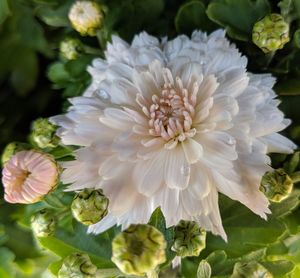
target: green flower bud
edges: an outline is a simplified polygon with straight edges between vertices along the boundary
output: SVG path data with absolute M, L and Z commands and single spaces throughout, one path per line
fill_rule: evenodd
M 32 131 L 31 135 L 30 135 L 33 142 L 40 148 L 53 148 L 57 146 L 59 142 L 59 138 L 55 135 L 56 131 L 56 126 L 49 122 L 49 120 L 45 118 L 39 118 L 32 123 Z
M 109 202 L 108 198 L 103 195 L 102 190 L 85 189 L 77 194 L 74 198 L 71 207 L 73 215 L 75 219 L 85 225 L 89 225 L 94 224 L 100 221 L 103 217 L 107 215 L 107 210 Z
M 274 13 L 266 16 L 261 20 L 255 23 L 252 33 L 252 37 L 253 43 L 263 50 L 262 51 L 266 53 L 275 51 L 279 49 L 282 49 L 285 44 L 289 41 L 289 24 L 285 22 L 283 17 L 279 14 Z
M 83 47 L 81 41 L 77 39 L 73 38 L 67 38 L 60 42 L 60 52 L 62 56 L 63 57 L 68 60 L 74 60 L 78 58 L 83 51 Z
M 203 249 L 205 249 L 206 243 L 206 231 L 200 228 L 200 226 L 194 221 L 189 221 L 181 220 L 177 226 L 175 226 L 174 235 L 174 241 L 172 249 L 177 255 L 182 257 L 191 256 L 198 256 Z
M 3 166 L 8 160 L 9 162 L 10 158 L 18 152 L 25 150 L 27 150 L 31 148 L 29 144 L 18 142 L 12 142 L 7 145 L 6 146 L 3 151 L 1 159 Z
M 95 36 L 98 29 L 102 26 L 103 20 L 103 14 L 101 6 L 97 3 L 93 1 L 78 1 L 73 4 L 70 10 L 68 16 L 71 23 L 75 30 L 79 32 L 83 36 L 87 35 L 91 36 Z
M 38 212 L 34 215 L 32 216 L 31 221 L 31 226 L 34 233 L 37 237 L 47 237 L 53 235 L 55 231 L 56 223 L 56 219 L 52 212 L 51 211 L 47 209 L 43 209 Z
M 58 273 L 58 278 L 95 278 L 96 276 L 97 268 L 91 261 L 88 255 L 86 254 L 75 253 L 70 255 L 65 258 L 61 267 Z
M 272 278 L 273 276 L 265 267 L 255 261 L 250 262 L 246 263 L 237 262 L 234 266 L 233 274 L 229 277 L 232 278 Z
M 162 233 L 154 227 L 146 224 L 134 224 L 115 237 L 112 243 L 112 249 L 113 253 L 112 260 L 124 274 L 141 276 L 152 271 L 160 264 L 164 263 L 166 259 L 165 252 L 166 242 Z
M 292 180 L 286 172 L 282 169 L 277 169 L 277 170 L 266 172 L 262 179 L 260 189 L 270 201 L 277 202 L 279 202 L 283 200 L 288 197 L 291 192 L 293 188 L 293 182 Z

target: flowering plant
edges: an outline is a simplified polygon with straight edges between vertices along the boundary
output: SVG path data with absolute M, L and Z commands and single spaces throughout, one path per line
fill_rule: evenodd
M 1 60 L 0 81 L 3 86 L 5 104 L 17 103 L 18 109 L 4 109 L 2 167 L 3 200 L 1 204 L 0 277 L 194 277 L 296 277 L 300 276 L 299 212 L 300 192 L 297 187 L 300 180 L 299 113 L 300 2 L 296 0 L 269 1 L 265 0 L 171 1 L 166 0 L 80 1 L 33 0 L 28 2 L 3 0 L 0 4 L 0 54 Z M 22 118 L 22 126 L 14 120 Z M 25 239 L 19 244 L 18 236 Z

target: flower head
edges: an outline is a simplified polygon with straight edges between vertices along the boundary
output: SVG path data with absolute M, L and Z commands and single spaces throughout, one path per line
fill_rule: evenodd
M 253 28 L 252 35 L 252 39 L 254 43 L 266 53 L 275 51 L 283 48 L 286 43 L 289 42 L 289 24 L 285 22 L 283 17 L 279 14 L 271 14 L 266 16 L 261 20 L 256 23 Z
M 89 228 L 90 232 L 100 233 L 116 224 L 121 225 L 124 229 L 133 223 L 146 223 L 155 209 L 160 206 L 168 226 L 176 225 L 181 219 L 198 222 L 201 227 L 226 238 L 218 207 L 218 191 L 244 204 L 261 217 L 266 218 L 266 213 L 270 213 L 268 200 L 259 189 L 262 175 L 270 169 L 270 160 L 266 153 L 273 152 L 291 153 L 295 147 L 291 141 L 278 133 L 291 123 L 277 107 L 279 103 L 272 88 L 276 80 L 268 74 L 253 74 L 246 72 L 247 61 L 225 37 L 225 33 L 220 29 L 208 36 L 201 32 L 194 32 L 191 39 L 182 35 L 170 41 L 157 39 L 145 33 L 135 36 L 131 46 L 116 36 L 108 46 L 105 60 L 96 58 L 88 70 L 92 76 L 92 83 L 82 97 L 72 98 L 69 112 L 65 115 L 53 117 L 52 121 L 59 126 L 58 133 L 64 144 L 82 146 L 75 152 L 76 160 L 63 163 L 62 181 L 69 185 L 68 190 L 80 190 L 84 188 L 101 188 L 110 201 L 108 214 L 103 220 Z
M 83 47 L 81 41 L 77 39 L 73 38 L 67 38 L 60 42 L 60 52 L 62 56 L 68 60 L 73 60 L 78 58 L 83 50 Z
M 49 122 L 49 120 L 45 118 L 39 118 L 32 123 L 32 129 L 31 138 L 36 145 L 40 148 L 53 148 L 57 146 L 59 142 L 59 138 L 55 135 L 56 130 L 56 126 Z
M 199 256 L 200 252 L 205 248 L 206 244 L 206 232 L 200 228 L 198 224 L 194 221 L 187 221 L 181 220 L 178 225 L 175 226 L 174 245 L 173 243 L 172 249 L 177 255 L 182 257 L 191 256 Z
M 102 26 L 103 16 L 102 10 L 99 4 L 93 1 L 76 1 L 72 6 L 69 12 L 69 19 L 72 25 L 76 31 L 83 35 L 95 36 L 98 29 Z
M 103 195 L 102 190 L 86 189 L 80 192 L 75 196 L 71 206 L 72 212 L 75 218 L 80 222 L 85 225 L 89 225 L 94 224 L 100 221 L 107 213 L 107 208 L 109 202 L 107 198 Z
M 91 261 L 88 255 L 79 253 L 75 253 L 66 257 L 63 262 L 62 266 L 59 271 L 58 274 L 58 278 L 67 278 L 71 277 L 82 278 L 95 278 L 96 276 L 97 268 Z
M 31 226 L 34 233 L 37 237 L 47 237 L 53 235 L 55 231 L 56 225 L 56 219 L 54 215 L 51 211 L 47 209 L 43 209 L 38 212 L 32 216 L 31 221 Z
M 113 253 L 112 260 L 119 268 L 123 273 L 128 274 L 141 276 L 155 269 L 160 264 L 164 263 L 166 259 L 165 254 L 166 242 L 162 233 L 155 228 L 149 225 L 136 224 L 138 225 L 132 225 L 115 237 L 112 243 L 112 247 Z
M 293 182 L 292 180 L 286 172 L 282 169 L 277 169 L 273 171 L 269 171 L 263 176 L 260 189 L 266 196 L 269 200 L 275 202 L 279 202 L 285 199 L 289 196 L 292 191 L 293 187 Z
M 10 160 L 5 163 L 2 173 L 2 181 L 5 191 L 5 195 L 4 197 L 7 202 L 14 203 L 33 203 L 41 200 L 41 198 L 55 187 L 57 183 L 59 174 L 59 170 L 57 165 L 50 155 L 32 150 L 21 151 L 12 156 Z

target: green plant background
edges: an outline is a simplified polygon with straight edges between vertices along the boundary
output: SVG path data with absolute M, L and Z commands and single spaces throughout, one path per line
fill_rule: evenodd
M 249 59 L 248 70 L 256 73 L 269 72 L 278 78 L 275 90 L 282 101 L 281 108 L 294 123 L 284 133 L 300 145 L 300 0 L 269 1 L 265 0 L 222 0 L 206 1 L 194 0 L 190 1 L 168 0 L 110 0 L 96 1 L 105 7 L 105 20 L 97 38 L 82 37 L 71 28 L 67 15 L 73 0 L 0 0 L 0 144 L 1 148 L 11 141 L 27 141 L 31 122 L 38 117 L 47 117 L 64 111 L 68 106 L 67 98 L 81 94 L 89 83 L 91 77 L 85 72 L 86 67 L 96 55 L 83 54 L 76 60 L 68 61 L 59 55 L 59 43 L 67 36 L 78 38 L 87 46 L 99 49 L 99 56 L 103 56 L 104 49 L 112 34 L 117 34 L 129 42 L 136 33 L 145 30 L 154 36 L 172 38 L 180 34 L 190 35 L 193 30 L 198 29 L 209 32 L 219 28 L 225 28 L 229 37 Z M 3 191 L 1 186 L 0 213 L 0 277 L 51 277 L 51 273 L 56 274 L 64 257 L 73 252 L 82 251 L 87 253 L 99 268 L 115 268 L 110 260 L 111 252 L 111 240 L 120 229 L 113 228 L 101 235 L 87 235 L 85 227 L 73 220 L 69 208 L 73 194 L 62 193 L 63 186 L 61 185 L 43 201 L 33 205 L 24 206 L 5 203 L 2 197 Z M 276 277 L 300 277 L 300 216 L 299 201 L 300 191 L 297 185 L 289 198 L 278 204 L 272 204 L 271 209 L 273 213 L 266 222 L 238 203 L 220 195 L 220 208 L 225 229 L 228 235 L 228 243 L 208 233 L 206 248 L 199 257 L 184 259 L 182 263 L 182 277 L 203 277 L 203 264 L 198 267 L 200 261 L 206 259 L 212 270 L 212 277 L 230 277 L 236 262 L 256 261 L 262 264 Z M 276 52 L 272 60 L 251 42 L 251 34 L 254 23 L 271 12 L 281 13 L 290 24 L 290 42 L 281 50 Z M 67 211 L 54 236 L 37 240 L 32 235 L 29 224 L 32 213 L 44 207 L 49 207 L 58 212 L 63 210 Z M 163 267 L 161 277 L 176 277 L 167 269 L 174 255 L 171 249 L 173 230 L 165 228 L 164 217 L 157 209 L 149 222 L 163 232 L 168 242 L 168 261 Z M 300 168 L 300 153 L 296 151 L 293 155 L 271 155 L 274 168 L 283 167 L 291 174 Z M 63 149 L 57 148 L 51 151 L 57 160 L 65 158 L 70 154 Z

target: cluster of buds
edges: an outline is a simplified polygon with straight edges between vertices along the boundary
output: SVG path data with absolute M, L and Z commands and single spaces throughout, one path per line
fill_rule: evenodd
M 81 278 L 95 278 L 96 276 L 97 268 L 91 261 L 88 255 L 79 253 L 75 253 L 70 255 L 65 258 L 61 267 L 58 273 L 58 278 L 68 278 L 72 277 Z
M 255 23 L 252 33 L 252 40 L 262 51 L 266 53 L 273 52 L 279 49 L 282 49 L 287 42 L 289 42 L 289 24 L 285 22 L 283 17 L 279 14 L 274 13 L 264 17 L 263 19 Z
M 144 276 L 146 274 L 153 271 L 157 266 L 165 262 L 166 258 L 165 251 L 167 245 L 162 233 L 152 226 L 144 224 L 131 225 L 131 226 L 116 236 L 112 243 L 112 249 L 113 253 L 112 260 L 123 273 L 130 275 Z
M 60 52 L 62 56 L 63 57 L 68 60 L 74 60 L 78 58 L 83 51 L 83 46 L 80 40 L 79 40 L 75 38 L 65 38 L 60 44 Z
M 175 226 L 174 235 L 174 241 L 172 249 L 177 255 L 181 257 L 194 256 L 199 256 L 200 252 L 205 248 L 206 244 L 206 231 L 200 228 L 200 226 L 194 221 L 189 221 L 181 220 L 177 226 Z
M 87 35 L 92 36 L 96 36 L 97 30 L 101 28 L 103 21 L 103 12 L 101 6 L 97 3 L 93 1 L 77 1 L 71 8 L 69 12 L 69 19 L 74 29 L 84 36 Z
M 57 221 L 55 216 L 52 211 L 51 211 L 47 209 L 43 209 L 38 212 L 32 216 L 31 221 L 31 227 L 34 233 L 37 237 L 45 237 L 52 236 L 55 232 L 56 225 Z
M 232 278 L 273 278 L 273 276 L 264 266 L 260 264 L 255 261 L 247 262 L 248 263 L 237 262 L 234 266 L 233 274 L 229 277 Z
M 292 191 L 293 187 L 293 182 L 292 180 L 286 172 L 282 169 L 279 169 L 268 172 L 266 172 L 262 179 L 260 189 L 270 201 L 277 202 L 279 202 L 287 198 Z
M 71 207 L 72 212 L 75 219 L 85 225 L 91 225 L 97 223 L 107 214 L 109 201 L 107 197 L 103 195 L 102 190 L 85 189 L 77 194 L 74 198 Z
M 59 143 L 59 137 L 55 135 L 57 127 L 56 126 L 49 122 L 49 120 L 45 118 L 39 118 L 32 123 L 32 131 L 30 136 L 32 141 L 40 148 L 52 148 L 56 147 Z

